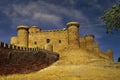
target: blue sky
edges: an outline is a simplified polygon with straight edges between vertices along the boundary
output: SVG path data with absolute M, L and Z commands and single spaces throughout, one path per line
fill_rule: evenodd
M 116 32 L 115 32 L 112 34 L 106 34 L 105 31 L 105 24 L 101 21 L 100 17 L 103 13 L 105 9 L 106 10 L 110 8 L 113 5 L 117 3 L 117 0 L 0 0 L 0 41 L 4 41 L 3 42 L 9 43 L 10 37 L 14 35 L 16 35 L 16 26 L 21 25 L 26 25 L 31 26 L 35 25 L 38 26 L 43 29 L 61 29 L 66 27 L 66 23 L 70 21 L 76 21 L 80 23 L 80 27 L 79 31 L 81 36 L 83 36 L 86 34 L 94 34 L 95 36 L 95 41 L 99 43 L 100 47 L 101 50 L 106 51 L 108 50 L 106 49 L 112 49 L 114 53 L 115 61 L 117 61 L 117 59 L 120 55 L 120 42 L 119 44 L 120 38 L 120 31 Z

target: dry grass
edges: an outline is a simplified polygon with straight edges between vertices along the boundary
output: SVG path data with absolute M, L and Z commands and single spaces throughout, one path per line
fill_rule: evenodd
M 18 74 L 7 76 L 7 77 L 5 76 L 1 77 L 0 80 L 119 80 L 120 78 L 120 69 L 115 68 L 111 68 L 97 67 L 85 65 L 60 65 L 58 66 L 51 66 L 48 68 L 42 70 L 38 72 L 28 74 L 24 75 L 16 75 Z
M 108 64 L 107 62 L 103 61 L 104 62 L 100 61 L 95 62 L 91 63 L 89 62 L 85 59 L 87 58 L 84 58 L 82 59 L 87 61 L 82 62 L 80 60 L 81 57 L 84 56 L 88 56 L 84 53 L 90 54 L 83 50 L 68 50 L 66 51 L 62 54 L 61 53 L 61 57 L 60 60 L 55 63 L 47 68 L 41 70 L 37 72 L 29 73 L 31 74 L 17 74 L 6 76 L 2 76 L 1 75 L 0 80 L 120 80 L 120 63 L 115 63 L 117 64 L 110 63 Z M 89 59 L 93 58 L 95 57 L 89 56 L 88 60 Z

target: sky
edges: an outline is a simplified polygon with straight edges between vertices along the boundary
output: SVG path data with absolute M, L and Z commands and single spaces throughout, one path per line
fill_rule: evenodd
M 17 34 L 16 27 L 16 26 L 23 25 L 33 26 L 38 26 L 42 29 L 44 30 L 55 29 L 61 29 L 66 28 L 66 23 L 72 21 L 76 21 L 80 23 L 79 33 L 81 37 L 87 34 L 94 34 L 95 36 L 95 42 L 96 42 L 100 45 L 100 49 L 105 52 L 109 49 L 113 50 L 114 54 L 114 60 L 117 61 L 120 56 L 120 42 L 119 44 L 120 38 L 120 31 L 108 34 L 106 34 L 106 29 L 105 31 L 106 26 L 102 21 L 100 17 L 103 15 L 104 11 L 108 9 L 113 5 L 118 3 L 118 1 L 116 0 L 0 0 L 0 41 L 10 44 L 10 37 L 15 35 Z

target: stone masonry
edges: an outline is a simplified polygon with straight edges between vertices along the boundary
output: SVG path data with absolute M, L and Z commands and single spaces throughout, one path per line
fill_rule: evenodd
M 58 30 L 43 30 L 40 28 L 36 26 L 29 27 L 27 26 L 22 25 L 17 27 L 17 36 L 15 36 L 11 37 L 11 44 L 13 45 L 25 47 L 30 48 L 40 48 L 55 52 L 59 52 L 58 53 L 63 50 L 69 48 L 82 48 L 93 52 L 100 53 L 101 53 L 102 58 L 103 57 L 109 57 L 112 61 L 113 59 L 113 52 L 110 50 L 105 54 L 104 55 L 102 51 L 100 51 L 99 46 L 98 44 L 94 42 L 94 37 L 95 39 L 94 35 L 86 35 L 83 37 L 82 38 L 79 34 L 79 23 L 77 22 L 70 22 L 65 25 L 68 26 L 64 29 Z

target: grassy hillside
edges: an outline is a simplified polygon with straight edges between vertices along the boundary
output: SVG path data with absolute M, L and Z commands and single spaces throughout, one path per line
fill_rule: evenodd
M 7 76 L 2 76 L 1 75 L 0 80 L 120 80 L 120 63 L 114 63 L 103 60 L 101 60 L 97 58 L 94 56 L 89 56 L 86 54 L 93 54 L 91 53 L 90 53 L 84 50 L 80 49 L 68 49 L 70 50 L 66 50 L 62 52 L 61 53 L 60 59 L 52 65 L 39 71 L 34 72 L 27 74 L 15 74 Z

